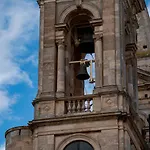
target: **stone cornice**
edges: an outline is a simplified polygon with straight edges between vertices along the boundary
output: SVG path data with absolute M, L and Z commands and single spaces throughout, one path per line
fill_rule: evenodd
M 116 118 L 117 120 L 118 116 L 120 118 L 127 116 L 127 114 L 128 113 L 124 112 L 116 111 L 118 112 L 114 112 L 100 113 L 96 112 L 90 113 L 92 112 L 84 114 L 82 113 L 83 114 L 73 115 L 67 115 L 57 116 L 53 118 L 42 119 L 34 120 L 30 121 L 28 124 L 32 129 L 43 126 L 48 125 L 54 125 L 65 124 L 71 122 L 71 123 L 75 122 L 76 123 L 81 121 L 81 120 L 86 122 L 90 120 L 91 121 L 105 120 L 107 117 L 107 119 L 111 118 L 109 119 Z
M 37 0 L 38 5 L 40 6 L 45 3 L 48 2 L 55 2 L 57 0 Z
M 115 94 L 124 94 L 124 91 L 123 91 L 116 86 L 105 86 L 107 87 L 103 87 L 99 89 L 97 90 L 99 91 L 95 91 L 95 94 L 84 95 L 78 96 L 72 96 L 59 98 L 55 97 L 45 96 L 41 96 L 35 99 L 32 103 L 33 107 L 36 103 L 47 101 L 67 101 L 71 100 L 70 101 L 78 99 L 78 100 L 87 99 L 98 97 L 102 96 L 100 95 Z

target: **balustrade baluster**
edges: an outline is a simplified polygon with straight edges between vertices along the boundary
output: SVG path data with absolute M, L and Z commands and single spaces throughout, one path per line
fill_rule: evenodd
M 91 99 L 90 102 L 90 111 L 93 112 L 93 99 Z
M 72 112 L 75 113 L 76 111 L 76 102 L 77 101 L 73 100 Z
M 85 112 L 85 100 L 80 101 L 82 102 L 82 112 Z
M 77 112 L 80 112 L 81 110 L 81 105 L 79 104 L 81 104 L 79 99 L 77 102 Z
M 90 99 L 87 99 L 87 112 L 90 112 L 90 106 L 91 108 L 90 103 Z
M 70 114 L 72 109 L 71 101 L 68 101 L 68 114 Z
M 92 112 L 93 110 L 93 100 L 91 99 L 85 99 L 81 100 L 69 100 L 67 104 L 67 114 L 75 113 L 86 112 Z

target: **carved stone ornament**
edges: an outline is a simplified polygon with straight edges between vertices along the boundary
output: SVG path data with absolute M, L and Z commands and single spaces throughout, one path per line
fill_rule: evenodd
M 114 102 L 110 99 L 107 99 L 106 102 L 109 106 L 110 105 Z
M 44 111 L 48 112 L 50 109 L 51 108 L 47 105 L 46 104 L 43 108 Z

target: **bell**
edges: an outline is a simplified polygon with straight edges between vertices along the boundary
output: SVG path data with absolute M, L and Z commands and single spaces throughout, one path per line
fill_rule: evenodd
M 84 30 L 83 28 L 83 32 L 80 36 L 79 45 L 79 49 L 81 53 L 94 53 L 94 42 L 93 35 L 92 31 L 88 30 Z
M 86 80 L 90 78 L 90 77 L 88 73 L 86 68 L 87 66 L 87 64 L 81 64 L 80 66 L 80 70 L 77 76 L 76 77 L 77 79 L 82 80 Z
M 82 39 L 80 40 L 79 49 L 81 53 L 87 53 L 85 54 L 90 53 L 94 53 L 94 41 L 91 39 Z

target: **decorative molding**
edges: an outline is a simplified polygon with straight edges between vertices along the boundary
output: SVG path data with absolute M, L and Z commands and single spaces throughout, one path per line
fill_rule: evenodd
M 101 40 L 103 36 L 103 28 L 102 23 L 103 23 L 101 18 L 97 18 L 99 19 L 94 19 L 90 21 L 90 23 L 94 28 L 94 36 L 93 37 L 95 41 Z
M 59 45 L 63 45 L 61 44 L 65 45 L 64 44 L 66 33 L 67 31 L 68 33 L 68 25 L 66 24 L 59 24 L 55 25 L 55 27 L 56 33 L 55 31 L 56 35 L 55 33 L 56 43 Z
M 85 9 L 89 11 L 89 13 L 90 11 L 93 17 L 91 18 L 95 19 L 93 18 L 97 19 L 95 18 L 101 18 L 99 11 L 99 10 L 94 4 L 82 3 L 82 9 Z M 76 10 L 77 10 L 77 9 L 76 5 L 71 5 L 69 6 L 63 10 L 61 14 L 60 15 L 59 21 L 57 22 L 61 23 L 65 23 L 65 21 L 68 15 L 72 12 Z
M 74 135 L 69 135 L 66 139 L 61 142 L 56 149 L 57 150 L 64 150 L 65 147 L 70 143 L 74 141 L 81 140 L 86 142 L 90 144 L 94 149 L 95 150 L 101 150 L 101 147 L 99 143 L 96 139 L 92 139 L 94 138 L 88 136 L 84 134 L 72 134 Z
M 55 27 L 56 31 L 62 31 L 67 32 L 69 27 L 68 26 L 68 25 L 64 23 L 59 23 L 61 24 L 56 24 Z
M 96 26 L 102 26 L 103 23 L 102 18 L 97 18 L 99 19 L 94 19 L 90 21 L 90 24 L 95 27 Z
M 64 46 L 65 44 L 65 40 L 63 39 L 56 39 L 56 42 L 57 46 L 61 46 L 60 45 Z

